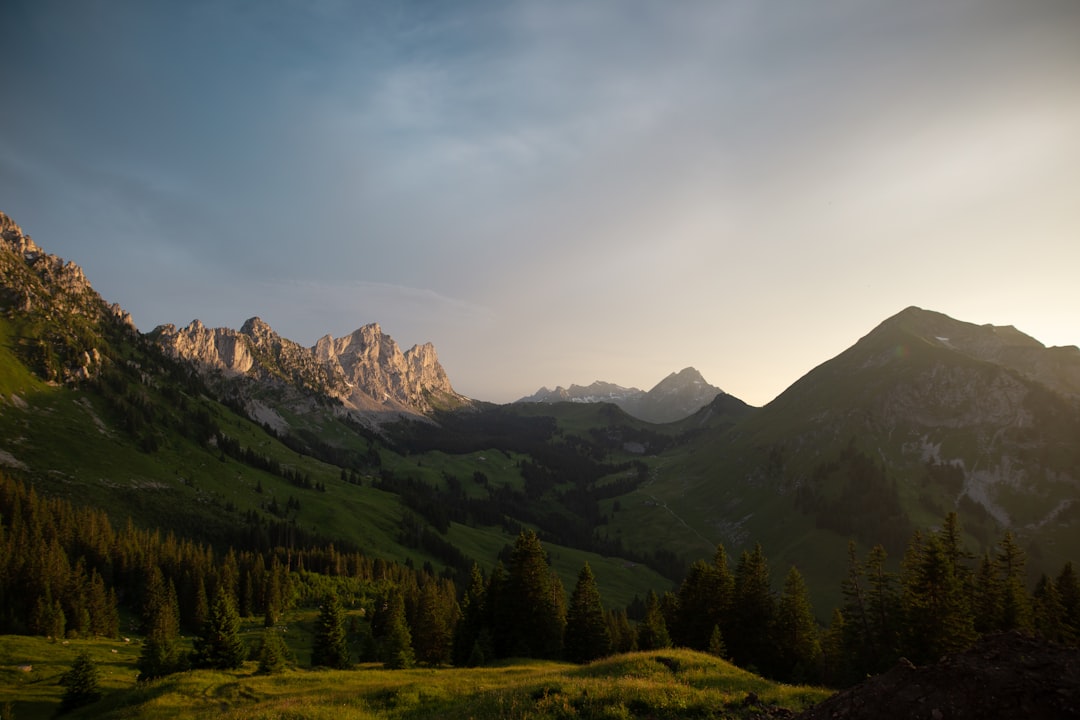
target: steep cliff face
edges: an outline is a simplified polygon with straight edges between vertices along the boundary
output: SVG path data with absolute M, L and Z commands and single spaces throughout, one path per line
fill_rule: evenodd
M 423 415 L 437 409 L 457 407 L 469 403 L 468 399 L 455 393 L 431 343 L 414 347 L 403 353 L 395 341 L 376 324 L 367 325 L 342 338 L 325 335 L 310 349 L 278 335 L 267 323 L 256 317 L 246 321 L 239 331 L 223 328 L 208 329 L 199 320 L 180 330 L 172 326 L 160 326 L 154 333 L 162 347 L 175 356 L 194 362 L 208 374 L 216 374 L 226 379 L 244 379 L 256 383 L 284 385 L 305 393 L 332 398 L 348 410 L 366 414 L 401 413 Z

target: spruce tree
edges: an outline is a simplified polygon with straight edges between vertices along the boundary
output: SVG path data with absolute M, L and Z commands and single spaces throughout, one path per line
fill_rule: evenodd
M 531 530 L 523 530 L 519 535 L 512 550 L 504 581 L 496 588 L 493 575 L 492 587 L 496 589 L 493 611 L 496 651 L 500 657 L 557 657 L 561 649 L 563 619 L 558 612 L 563 603 L 561 586 L 553 587 L 552 578 L 544 550 L 536 534 Z
M 315 635 L 312 653 L 312 666 L 346 670 L 350 665 L 350 656 L 344 619 L 344 610 L 336 593 L 330 592 L 324 597 L 315 626 Z
M 770 631 L 775 613 L 775 600 L 772 593 L 768 563 L 761 546 L 757 544 L 752 552 L 743 551 L 735 573 L 735 582 L 732 633 L 725 639 L 734 661 L 742 667 L 753 666 L 767 673 L 772 661 L 772 643 L 770 639 Z
M 974 627 L 977 633 L 984 634 L 1001 631 L 1004 614 L 1002 583 L 1000 577 L 1000 568 L 995 558 L 984 552 L 973 579 L 972 594 L 972 608 Z
M 428 665 L 437 665 L 449 662 L 452 637 L 446 605 L 438 590 L 436 581 L 430 579 L 424 586 L 420 594 L 420 600 L 415 622 L 416 631 L 413 643 L 417 660 Z
M 1026 557 L 1010 531 L 1006 531 L 1000 543 L 997 559 L 1002 575 L 1002 595 L 1003 613 L 1001 630 L 1015 630 L 1025 631 L 1031 629 L 1032 616 L 1030 599 L 1025 586 L 1025 571 Z
M 1061 597 L 1053 580 L 1044 573 L 1039 579 L 1032 597 L 1033 625 L 1036 633 L 1044 639 L 1059 643 L 1067 642 L 1069 635 L 1065 621 L 1065 612 Z
M 566 616 L 564 651 L 566 658 L 572 662 L 583 664 L 611 653 L 611 637 L 606 620 L 599 590 L 590 567 L 586 561 L 579 574 L 578 579 L 572 594 Z
M 60 683 L 66 687 L 61 703 L 60 712 L 66 712 L 93 703 L 101 697 L 99 682 L 99 674 L 96 666 L 86 651 L 81 651 L 68 671 L 62 678 Z
M 482 629 L 488 626 L 486 602 L 486 588 L 484 578 L 478 565 L 474 563 L 471 569 L 469 585 L 462 600 L 461 607 L 462 616 L 454 629 L 452 645 L 452 661 L 455 666 L 473 666 L 481 664 L 485 661 L 485 649 L 477 645 Z M 490 654 L 492 652 L 489 647 L 486 652 Z
M 412 645 L 412 637 L 406 621 L 403 597 L 400 592 L 394 591 L 388 601 L 388 611 L 381 641 L 381 648 L 384 667 L 388 669 L 405 669 L 413 666 L 415 662 L 415 657 Z
M 665 618 L 661 610 L 660 601 L 654 592 L 650 590 L 647 596 L 645 604 L 645 614 L 637 629 L 637 643 L 638 649 L 644 651 L 666 648 L 672 645 Z
M 1080 581 L 1074 571 L 1072 561 L 1065 563 L 1055 582 L 1063 609 L 1063 616 L 1064 630 L 1067 642 L 1075 643 L 1080 641 Z
M 727 656 L 727 651 L 719 625 L 714 625 L 707 645 L 706 652 L 717 657 L 724 658 Z
M 179 646 L 179 615 L 175 589 L 171 582 L 165 584 L 159 571 L 155 566 L 151 572 L 149 581 L 143 620 L 146 634 L 137 663 L 140 681 L 158 678 L 183 669 L 185 662 Z
M 199 667 L 218 669 L 239 669 L 247 657 L 247 648 L 240 635 L 240 618 L 230 595 L 223 592 L 219 592 L 203 628 L 202 635 L 195 640 L 194 664 Z
M 917 533 L 903 559 L 903 604 L 906 623 L 906 656 L 914 662 L 923 662 L 936 660 L 946 653 L 967 649 L 977 638 L 967 590 L 962 578 L 956 576 L 952 560 L 937 534 L 931 534 L 924 539 Z
M 271 674 L 279 672 L 284 669 L 288 655 L 288 649 L 278 629 L 273 626 L 264 628 L 258 652 L 258 672 L 262 674 Z
M 720 623 L 722 615 L 719 605 L 721 598 L 719 576 L 716 567 L 702 560 L 697 560 L 691 566 L 678 591 L 679 608 L 675 627 L 671 629 L 674 641 L 677 645 L 701 651 L 706 650 L 712 628 Z
M 773 627 L 773 636 L 777 644 L 777 662 L 775 671 L 783 680 L 806 681 L 812 677 L 819 662 L 821 651 L 817 628 L 805 583 L 797 568 L 791 566 L 778 602 Z

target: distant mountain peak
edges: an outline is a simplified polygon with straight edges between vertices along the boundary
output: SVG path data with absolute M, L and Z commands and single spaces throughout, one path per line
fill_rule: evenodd
M 543 387 L 532 395 L 522 398 L 516 402 L 535 402 L 539 403 L 568 402 L 588 403 L 609 402 L 618 406 L 630 415 L 647 422 L 664 423 L 677 421 L 688 417 L 714 401 L 723 391 L 709 384 L 695 367 L 687 367 L 677 372 L 672 372 L 647 392 L 634 387 L 628 388 L 609 382 L 596 381 L 588 386 L 571 385 L 569 389 L 558 386 L 553 390 Z

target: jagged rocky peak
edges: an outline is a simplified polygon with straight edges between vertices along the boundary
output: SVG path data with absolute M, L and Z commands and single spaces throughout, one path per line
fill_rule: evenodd
M 227 375 L 241 375 L 250 371 L 255 364 L 248 342 L 242 335 L 228 328 L 208 328 L 198 319 L 194 319 L 185 327 L 179 330 L 172 324 L 160 325 L 151 334 L 163 348 L 174 356 L 189 360 L 206 369 L 218 370 Z

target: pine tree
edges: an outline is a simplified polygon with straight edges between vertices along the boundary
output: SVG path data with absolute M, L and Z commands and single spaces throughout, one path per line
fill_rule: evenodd
M 171 582 L 166 584 L 157 568 L 153 567 L 149 576 L 147 598 L 144 614 L 144 625 L 147 629 L 142 649 L 138 658 L 139 680 L 148 680 L 164 676 L 183 669 L 184 662 L 179 645 L 179 615 L 175 589 Z
M 228 594 L 220 592 L 212 607 L 201 636 L 195 640 L 195 649 L 194 664 L 199 667 L 219 669 L 238 669 L 247 658 L 247 648 L 240 636 L 240 619 L 232 599 Z
M 578 579 L 572 594 L 566 616 L 564 647 L 566 658 L 572 662 L 583 664 L 611 653 L 611 637 L 606 620 L 599 590 L 590 567 L 586 561 L 579 574 Z
M 791 566 L 778 602 L 773 627 L 773 636 L 777 644 L 777 660 L 776 671 L 780 678 L 802 682 L 810 679 L 814 674 L 820 658 L 821 651 L 817 628 L 805 583 L 797 568 Z
M 972 607 L 974 626 L 977 633 L 984 634 L 1001 631 L 1004 614 L 1002 585 L 1000 577 L 1000 569 L 995 558 L 988 553 L 984 553 L 973 579 L 972 596 Z
M 711 633 L 711 629 L 719 624 L 723 614 L 719 606 L 721 599 L 719 575 L 715 566 L 698 559 L 692 564 L 678 591 L 679 608 L 676 626 L 672 628 L 673 640 L 677 645 L 701 651 L 706 649 Z
M 455 666 L 474 666 L 471 661 L 478 660 L 477 665 L 484 663 L 485 649 L 477 645 L 482 629 L 487 627 L 486 588 L 483 576 L 478 565 L 474 563 L 470 573 L 470 582 L 463 598 L 461 607 L 462 617 L 455 626 L 452 645 L 452 661 Z M 489 647 L 486 653 L 493 653 Z
M 1040 577 L 1032 597 L 1033 625 L 1036 632 L 1044 639 L 1060 643 L 1067 642 L 1069 635 L 1065 621 L 1065 610 L 1059 593 L 1053 580 L 1044 574 Z
M 312 653 L 312 666 L 346 670 L 350 665 L 350 657 L 344 620 L 344 610 L 336 593 L 330 592 L 324 597 L 315 626 L 315 635 Z
M 719 625 L 714 625 L 707 645 L 706 652 L 717 657 L 724 658 L 727 656 L 727 651 Z
M 413 666 L 415 662 L 415 657 L 412 645 L 412 637 L 406 621 L 403 596 L 398 592 L 392 592 L 388 602 L 388 613 L 381 643 L 382 649 L 383 664 L 386 669 L 405 669 Z
M 288 649 L 278 629 L 273 626 L 264 628 L 258 653 L 258 672 L 262 674 L 274 674 L 284 669 L 288 655 Z
M 901 610 L 899 593 L 896 586 L 896 576 L 886 569 L 887 555 L 885 548 L 881 545 L 875 545 L 869 553 L 866 565 L 866 580 L 868 588 L 866 597 L 869 629 L 871 634 L 871 645 L 873 652 L 868 658 L 868 664 L 863 668 L 867 672 L 876 672 L 883 671 L 892 666 L 899 657 Z
M 97 668 L 86 651 L 79 653 L 71 668 L 63 677 L 60 683 L 67 687 L 61 702 L 60 711 L 65 712 L 93 703 L 101 697 L 99 685 L 99 674 Z
M 732 633 L 726 638 L 733 660 L 742 667 L 754 666 L 766 672 L 772 661 L 772 644 L 770 640 L 770 630 L 775 612 L 775 601 L 771 588 L 768 562 L 761 547 L 758 543 L 752 552 L 743 551 L 735 575 Z
M 561 652 L 563 619 L 558 609 L 563 604 L 561 587 L 554 587 L 545 552 L 536 534 L 530 530 L 523 530 L 519 535 L 511 552 L 505 580 L 496 589 L 493 611 L 496 651 L 500 657 L 520 656 L 554 658 Z
M 611 639 L 612 653 L 628 653 L 637 649 L 636 634 L 625 609 L 606 611 L 606 619 Z
M 1000 543 L 997 559 L 1002 575 L 1002 596 L 1003 612 L 1001 630 L 1030 630 L 1032 617 L 1030 600 L 1025 585 L 1025 569 L 1026 559 L 1024 553 L 1017 543 L 1011 531 L 1006 531 Z
M 637 629 L 637 645 L 639 650 L 645 651 L 666 648 L 672 645 L 664 616 L 661 610 L 661 604 L 654 592 L 650 590 L 647 596 L 645 606 L 645 614 Z
M 937 534 L 930 534 L 924 541 L 917 532 L 903 560 L 903 604 L 906 623 L 906 656 L 916 663 L 935 660 L 945 654 L 968 648 L 976 638 L 968 594 L 962 579 L 954 574 L 952 561 Z
M 436 582 L 430 579 L 424 586 L 420 594 L 420 601 L 415 623 L 416 631 L 413 641 L 417 660 L 428 665 L 437 665 L 449 662 L 452 637 L 444 601 L 439 594 Z
M 1063 620 L 1066 642 L 1075 643 L 1080 640 L 1080 581 L 1073 569 L 1072 561 L 1065 563 L 1055 582 L 1063 609 Z

